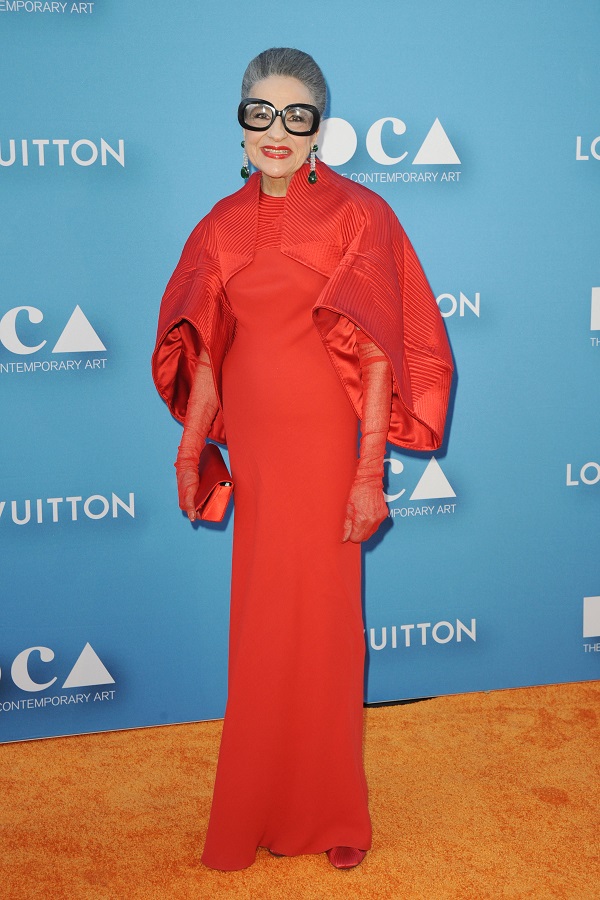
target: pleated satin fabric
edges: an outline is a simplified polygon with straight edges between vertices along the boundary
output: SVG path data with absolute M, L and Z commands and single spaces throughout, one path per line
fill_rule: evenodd
M 312 308 L 312 319 L 357 416 L 361 417 L 362 399 L 360 372 L 353 335 L 357 324 L 381 349 L 392 365 L 394 391 L 388 440 L 402 447 L 424 451 L 437 449 L 442 441 L 453 368 L 445 327 L 432 292 L 414 249 L 391 208 L 379 195 L 343 177 L 319 162 L 317 184 L 307 183 L 307 164 L 293 175 L 285 200 L 281 228 L 280 252 L 321 274 L 327 279 Z M 176 418 L 183 420 L 199 347 L 206 345 L 210 356 L 218 395 L 222 402 L 221 366 L 235 334 L 236 320 L 224 290 L 229 279 L 252 262 L 256 251 L 260 179 L 256 172 L 242 189 L 220 201 L 191 233 L 162 300 L 153 365 L 154 384 Z M 209 436 L 218 442 L 226 442 L 222 405 Z

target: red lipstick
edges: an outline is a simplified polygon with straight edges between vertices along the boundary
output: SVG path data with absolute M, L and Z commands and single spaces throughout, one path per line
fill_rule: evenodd
M 273 159 L 283 159 L 290 155 L 292 151 L 289 147 L 282 145 L 269 145 L 261 147 L 261 152 L 267 157 Z

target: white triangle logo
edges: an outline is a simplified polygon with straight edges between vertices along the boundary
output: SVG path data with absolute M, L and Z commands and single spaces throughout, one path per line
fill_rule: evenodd
M 52 352 L 57 353 L 91 352 L 98 351 L 105 351 L 106 348 L 84 314 L 81 308 L 77 305 L 62 332 Z
M 88 642 L 85 646 L 63 685 L 63 688 L 70 688 L 115 683 L 115 681 Z
M 454 491 L 436 459 L 432 457 L 411 496 L 410 500 L 442 499 L 456 496 Z
M 436 118 L 414 159 L 413 164 L 441 165 L 448 164 L 460 164 L 460 161 L 438 118 Z

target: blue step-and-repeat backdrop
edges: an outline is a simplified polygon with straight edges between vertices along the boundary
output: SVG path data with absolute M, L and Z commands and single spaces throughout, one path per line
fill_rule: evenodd
M 599 7 L 596 0 L 492 3 L 404 0 L 219 3 L 97 0 L 91 3 L 0 0 L 0 260 L 0 389 L 2 424 L 0 483 L 0 741 L 221 717 L 225 701 L 232 513 L 221 525 L 193 527 L 178 509 L 173 461 L 181 430 L 153 389 L 149 365 L 160 297 L 189 231 L 219 198 L 240 186 L 241 133 L 235 116 L 242 73 L 249 58 L 268 46 L 297 46 L 313 54 L 324 70 L 332 93 L 319 154 L 340 173 L 377 191 L 391 204 L 417 247 L 445 320 L 458 368 L 447 440 L 435 455 L 388 450 L 386 484 L 389 518 L 365 551 L 365 625 L 369 651 L 365 698 L 369 702 L 597 678 L 600 671 L 600 239 Z

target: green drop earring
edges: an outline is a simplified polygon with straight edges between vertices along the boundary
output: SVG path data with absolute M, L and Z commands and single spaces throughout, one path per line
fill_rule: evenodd
M 247 153 L 245 149 L 245 142 L 243 139 L 241 142 L 241 147 L 244 149 L 242 167 L 240 172 L 241 176 L 244 180 L 248 179 L 250 175 L 249 166 L 249 161 Z

